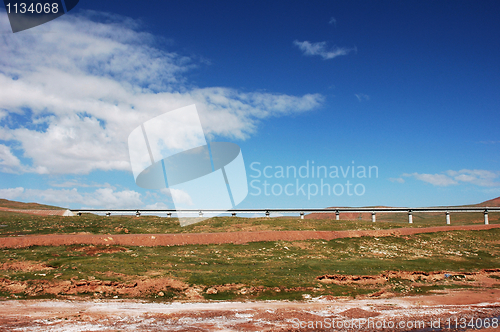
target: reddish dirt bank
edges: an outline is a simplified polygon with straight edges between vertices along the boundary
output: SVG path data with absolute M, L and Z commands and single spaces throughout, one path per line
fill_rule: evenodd
M 143 246 L 163 246 L 197 244 L 219 244 L 226 243 L 241 244 L 250 242 L 271 241 L 292 241 L 314 239 L 332 240 L 338 238 L 345 238 L 369 236 L 381 237 L 388 236 L 398 236 L 446 231 L 467 230 L 486 230 L 496 228 L 500 228 L 500 224 L 485 225 L 445 226 L 422 228 L 405 228 L 381 230 L 322 231 L 276 231 L 242 232 L 202 233 L 178 234 L 129 234 L 107 235 L 77 234 L 45 235 L 32 235 L 0 238 L 0 248 L 18 248 L 34 246 L 52 246 L 81 244 L 104 245 Z

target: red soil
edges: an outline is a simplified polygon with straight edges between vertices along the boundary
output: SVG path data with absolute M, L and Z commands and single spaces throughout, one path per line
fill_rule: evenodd
M 219 244 L 226 243 L 241 244 L 250 242 L 271 241 L 293 241 L 313 239 L 333 240 L 331 239 L 370 236 L 382 237 L 387 236 L 398 236 L 446 231 L 465 230 L 484 230 L 500 228 L 500 224 L 484 225 L 446 226 L 419 228 L 405 228 L 378 230 L 323 231 L 274 231 L 240 232 L 203 233 L 177 234 L 129 234 L 107 235 L 81 234 L 41 235 L 16 236 L 0 238 L 0 248 L 18 248 L 34 246 L 52 246 L 81 244 L 104 245 L 141 246 L 164 246 L 198 244 Z

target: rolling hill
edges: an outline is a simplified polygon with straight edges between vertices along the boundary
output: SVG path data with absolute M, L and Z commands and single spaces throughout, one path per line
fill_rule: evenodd
M 341 219 L 346 220 L 371 220 L 371 213 L 341 213 Z M 476 204 L 466 205 L 464 206 L 491 207 L 500 207 L 500 197 L 498 197 L 493 199 L 485 201 L 481 203 Z M 312 213 L 305 216 L 305 218 L 310 219 L 335 219 L 336 216 L 335 213 Z M 386 216 L 388 213 L 378 213 L 377 216 Z M 337 207 L 328 207 L 331 209 L 335 209 Z M 433 215 L 432 213 L 427 215 Z

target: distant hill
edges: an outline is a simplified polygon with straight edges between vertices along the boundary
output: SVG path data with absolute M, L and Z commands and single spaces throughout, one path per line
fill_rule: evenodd
M 341 213 L 341 218 L 345 220 L 371 220 L 371 213 Z M 481 203 L 475 204 L 465 205 L 463 206 L 494 207 L 500 207 L 500 197 L 498 197 Z M 306 219 L 335 219 L 336 216 L 335 213 L 312 213 L 305 216 Z M 378 217 L 385 216 L 388 213 L 378 213 Z M 329 207 L 329 209 L 334 209 L 337 207 Z M 387 207 L 385 206 L 372 206 L 375 207 Z
M 474 205 L 477 206 L 483 206 L 496 207 L 500 207 L 500 197 L 498 197 L 493 199 Z
M 15 209 L 26 210 L 54 210 L 65 209 L 60 207 L 54 206 L 46 205 L 35 203 L 26 203 L 8 200 L 6 199 L 0 199 L 0 207 L 5 208 Z

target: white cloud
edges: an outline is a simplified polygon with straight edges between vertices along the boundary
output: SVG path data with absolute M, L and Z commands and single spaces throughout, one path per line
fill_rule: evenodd
M 19 187 L 16 188 L 0 189 L 0 198 L 11 200 L 15 199 L 19 197 L 23 194 L 25 188 Z
M 458 182 L 456 181 L 444 174 L 427 174 L 411 173 L 413 174 L 409 174 L 419 180 L 430 183 L 437 186 L 446 186 L 458 184 Z
M 23 165 L 17 156 L 14 155 L 9 147 L 0 143 L 0 172 L 17 174 L 25 172 L 31 172 L 41 174 L 45 174 L 48 172 L 45 166 L 41 166 L 32 167 L 25 165 Z
M 480 170 L 472 170 L 464 169 L 459 171 L 449 170 L 441 174 L 422 174 L 418 173 L 404 174 L 402 175 L 406 177 L 413 177 L 419 180 L 430 183 L 437 186 L 443 186 L 456 185 L 462 183 L 468 183 L 484 187 L 493 187 L 500 186 L 500 182 L 496 181 L 500 176 L 500 172 L 496 171 Z
M 331 17 L 329 21 L 329 24 L 332 24 L 336 26 L 337 20 L 333 17 Z
M 309 94 L 302 96 L 254 92 L 249 93 L 222 87 L 193 88 L 186 80 L 185 73 L 197 67 L 192 58 L 157 48 L 158 40 L 148 33 L 140 32 L 138 24 L 131 19 L 115 16 L 87 12 L 79 15 L 68 15 L 36 28 L 39 34 L 3 34 L 0 46 L 0 122 L 0 139 L 16 144 L 21 148 L 24 157 L 31 159 L 33 166 L 15 164 L 20 160 L 11 152 L 3 152 L 6 166 L 0 166 L 10 171 L 58 174 L 87 174 L 94 170 L 130 170 L 127 142 L 128 134 L 142 123 L 164 112 L 192 104 L 196 104 L 207 135 L 245 139 L 255 132 L 260 120 L 270 117 L 309 111 L 321 105 L 324 98 L 318 94 Z M 30 119 L 28 123 L 13 123 L 5 112 L 19 114 Z M 0 29 L 10 30 L 5 13 L 0 13 Z
M 13 154 L 8 146 L 1 144 L 0 145 L 0 170 L 1 172 L 10 173 L 19 173 L 18 169 L 20 168 L 21 164 L 20 160 Z
M 71 181 L 67 181 L 60 183 L 51 183 L 50 185 L 53 187 L 67 188 L 70 187 L 82 187 L 86 188 L 93 187 L 105 187 L 114 189 L 116 188 L 112 186 L 108 183 L 101 184 L 97 183 L 93 183 L 89 184 L 82 183 L 75 180 L 69 180 Z
M 145 209 L 160 210 L 164 210 L 173 209 L 170 207 L 166 204 L 162 202 L 157 202 L 153 204 L 146 205 Z
M 137 192 L 130 190 L 115 191 L 110 188 L 99 188 L 93 192 L 83 193 L 79 192 L 76 188 L 70 189 L 43 189 L 45 190 L 36 189 L 12 188 L 14 189 L 0 189 L 0 195 L 7 197 L 10 194 L 12 198 L 20 198 L 20 199 L 40 202 L 62 206 L 69 206 L 73 204 L 95 208 L 107 208 L 111 209 L 128 208 L 142 208 L 144 204 L 141 199 L 141 194 Z
M 110 188 L 100 188 L 95 191 L 94 195 L 95 203 L 91 205 L 97 205 L 101 204 L 106 207 L 120 208 L 124 208 L 139 207 L 143 205 L 141 198 L 141 194 L 132 190 L 114 191 Z
M 406 181 L 401 177 L 397 178 L 389 178 L 388 180 L 392 182 L 403 183 Z
M 312 56 L 317 55 L 321 56 L 325 60 L 334 58 L 339 56 L 346 55 L 353 51 L 356 51 L 356 48 L 349 48 L 333 46 L 331 49 L 327 50 L 327 42 L 320 42 L 312 43 L 308 41 L 301 41 L 295 40 L 293 44 L 297 46 L 303 51 L 304 55 Z
M 180 206 L 175 206 L 178 208 L 183 208 L 186 206 L 193 206 L 194 204 L 190 195 L 186 192 L 182 190 L 173 188 L 167 188 L 165 189 L 161 189 L 160 191 L 166 195 L 175 199 L 175 202 Z
M 359 102 L 365 101 L 369 101 L 370 99 L 370 97 L 369 96 L 365 94 L 359 93 L 360 94 L 355 94 L 355 95 Z
M 21 198 L 46 203 L 55 203 L 59 205 L 71 204 L 72 203 L 77 203 L 82 204 L 85 200 L 84 195 L 75 188 L 71 189 L 48 189 L 44 190 L 36 189 L 25 189 L 24 193 Z M 88 205 L 92 206 L 94 199 L 90 198 Z
M 496 181 L 500 176 L 500 172 L 496 172 L 485 170 L 472 170 L 465 169 L 458 171 L 454 171 L 450 170 L 445 173 L 454 178 L 457 181 L 474 184 L 480 186 L 492 187 L 496 186 L 500 186 L 500 182 Z

